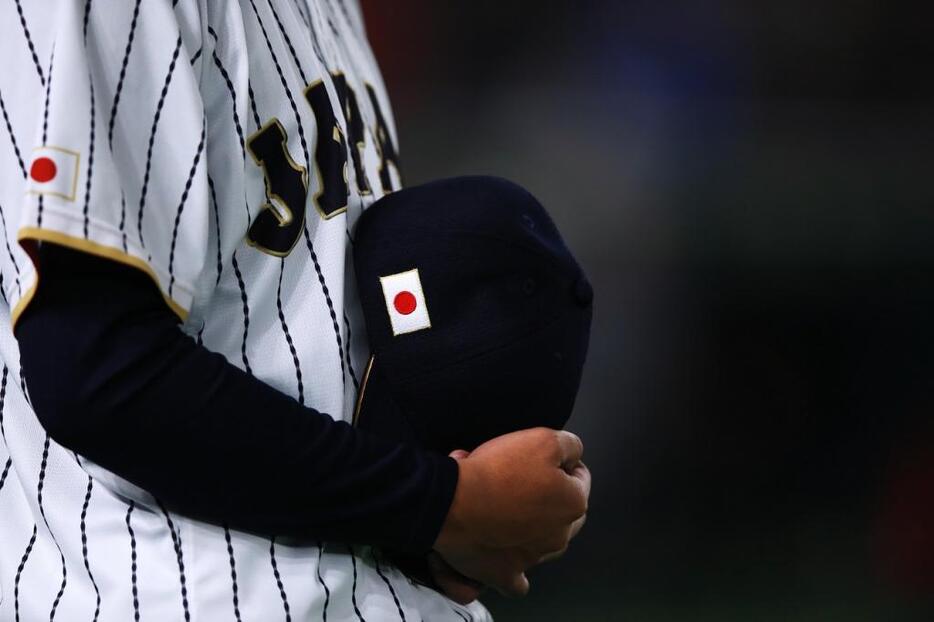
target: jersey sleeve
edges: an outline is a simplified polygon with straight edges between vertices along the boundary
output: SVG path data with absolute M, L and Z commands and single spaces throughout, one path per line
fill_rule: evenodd
M 199 2 L 174 3 L 170 0 L 132 0 L 105 3 L 65 0 L 54 3 L 48 56 L 37 60 L 44 70 L 41 94 L 34 103 L 38 112 L 32 151 L 27 162 L 27 190 L 20 216 L 18 239 L 33 261 L 30 287 L 13 310 L 14 323 L 29 303 L 41 277 L 36 244 L 51 242 L 136 267 L 150 276 L 173 311 L 183 320 L 192 304 L 199 277 L 206 264 L 210 220 L 207 175 L 207 123 L 201 98 L 199 73 L 202 36 Z

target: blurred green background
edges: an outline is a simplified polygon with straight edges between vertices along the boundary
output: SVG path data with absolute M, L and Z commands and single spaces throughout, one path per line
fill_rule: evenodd
M 571 428 L 582 435 L 595 482 L 588 525 L 563 560 L 533 571 L 531 594 L 524 600 L 484 599 L 499 620 L 706 620 L 934 620 L 934 155 L 934 21 L 898 2 L 631 2 L 510 1 L 436 2 L 364 0 L 368 29 L 394 104 L 407 184 L 458 174 L 489 173 L 514 179 L 531 189 L 549 209 L 596 286 L 596 313 L 589 361 Z

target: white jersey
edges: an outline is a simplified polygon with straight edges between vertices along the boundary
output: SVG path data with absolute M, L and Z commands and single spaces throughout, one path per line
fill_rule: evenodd
M 364 33 L 358 5 L 341 0 L 10 0 L 0 3 L 0 227 L 4 236 L 0 249 L 0 428 L 0 621 L 251 620 L 481 620 L 489 617 L 483 606 L 460 607 L 435 592 L 412 583 L 371 549 L 326 543 L 313 546 L 237 532 L 165 511 L 158 500 L 51 441 L 32 412 L 12 328 L 36 290 L 38 278 L 29 250 L 47 240 L 137 267 L 152 278 L 191 336 L 271 386 L 336 419 L 349 419 L 368 352 L 350 262 L 354 222 L 369 203 L 399 187 L 395 133 L 385 92 Z

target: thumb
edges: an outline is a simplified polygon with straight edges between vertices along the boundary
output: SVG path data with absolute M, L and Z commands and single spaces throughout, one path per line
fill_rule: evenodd
M 513 579 L 509 587 L 508 594 L 514 596 L 524 596 L 528 594 L 530 587 L 529 581 L 524 572 Z
M 451 457 L 458 461 L 467 458 L 471 453 L 467 451 L 462 449 L 456 449 L 449 454 L 449 457 Z

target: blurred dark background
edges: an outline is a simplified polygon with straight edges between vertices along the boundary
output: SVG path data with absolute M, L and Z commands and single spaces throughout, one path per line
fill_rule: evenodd
M 597 305 L 589 364 L 570 428 L 582 434 L 595 480 L 589 524 L 563 560 L 532 572 L 532 593 L 525 600 L 484 599 L 499 620 L 934 620 L 934 100 L 934 21 L 899 4 L 874 1 L 750 3 L 738 0 L 581 2 L 364 0 L 370 36 L 394 102 L 407 184 L 458 174 L 487 173 L 510 177 L 531 189 L 548 207 L 595 284 Z

